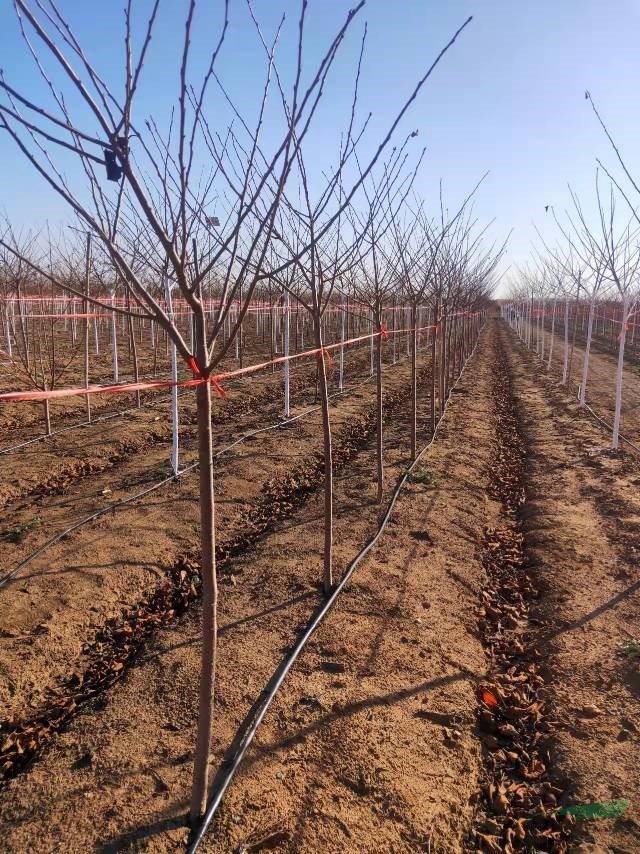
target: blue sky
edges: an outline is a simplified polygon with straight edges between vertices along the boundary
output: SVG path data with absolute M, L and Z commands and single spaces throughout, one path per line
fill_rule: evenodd
M 400 103 L 453 32 L 471 14 L 475 17 L 424 89 L 403 126 L 403 132 L 418 127 L 420 145 L 427 145 L 427 155 L 418 184 L 421 194 L 436 207 L 438 180 L 443 179 L 447 199 L 453 208 L 486 170 L 491 171 L 476 200 L 476 212 L 482 220 L 496 219 L 492 232 L 498 240 L 513 228 L 508 260 L 525 261 L 535 235 L 533 221 L 548 235 L 551 231 L 550 214 L 545 217 L 544 206 L 551 203 L 560 211 L 568 203 L 567 181 L 581 194 L 587 210 L 592 208 L 596 156 L 614 167 L 614 157 L 583 93 L 588 88 L 631 165 L 640 174 L 640 121 L 638 111 L 640 4 L 637 0 L 538 0 L 529 3 L 522 0 L 368 0 L 345 46 L 305 155 L 311 163 L 328 164 L 346 119 L 363 21 L 369 24 L 360 95 L 360 115 L 373 111 L 371 140 L 386 129 Z M 16 224 L 38 225 L 48 218 L 52 223 L 67 219 L 66 210 L 17 153 L 7 134 L 0 134 L 0 206 Z M 178 90 L 177 68 L 183 0 L 165 0 L 136 112 L 138 123 L 151 113 L 163 124 Z M 59 0 L 88 54 L 107 79 L 120 86 L 123 53 L 122 2 L 89 0 Z M 234 94 L 251 110 L 264 66 L 243 0 L 231 0 L 231 27 L 219 68 Z M 13 11 L 7 1 L 0 9 L 0 62 L 8 81 L 37 99 L 42 86 L 19 35 Z M 309 68 L 351 6 L 341 0 L 310 0 L 307 39 Z M 254 7 L 266 34 L 273 33 L 281 13 L 286 11 L 287 23 L 280 51 L 282 74 L 291 73 L 292 45 L 300 5 L 292 0 L 254 0 Z M 204 61 L 205 51 L 217 34 L 221 3 L 206 0 L 199 15 L 194 43 L 194 67 Z M 207 108 L 210 118 L 218 113 L 214 98 Z M 142 12 L 149 2 L 137 2 Z

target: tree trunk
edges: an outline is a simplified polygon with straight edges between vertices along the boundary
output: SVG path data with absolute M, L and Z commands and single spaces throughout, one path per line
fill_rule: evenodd
M 344 385 L 344 352 L 345 330 L 345 311 L 343 306 L 341 309 L 341 325 L 340 342 L 341 344 L 339 352 L 339 391 L 343 391 Z
M 579 304 L 579 296 L 580 286 L 579 283 L 576 296 L 574 315 L 573 333 L 572 338 L 569 357 L 567 377 L 567 383 L 570 383 L 572 370 L 573 356 L 575 345 L 577 326 L 577 315 Z
M 626 328 L 629 317 L 629 296 L 625 294 L 623 300 L 621 327 L 619 338 L 619 344 L 616 374 L 615 409 L 614 417 L 612 441 L 612 449 L 617 449 L 619 445 L 619 436 L 621 417 L 621 411 L 623 378 L 624 356 L 626 333 Z
M 377 493 L 378 503 L 382 502 L 383 494 L 384 477 L 383 462 L 383 417 L 382 394 L 382 335 L 378 335 L 376 339 L 376 420 L 377 426 L 376 447 L 377 469 Z M 378 312 L 377 328 L 380 329 L 379 313 Z
M 591 299 L 587 328 L 587 334 L 582 371 L 582 377 L 580 385 L 578 398 L 581 407 L 586 405 L 586 393 L 590 356 L 590 351 L 592 336 L 593 319 L 595 306 L 595 299 Z
M 445 396 L 445 372 L 446 368 L 445 359 L 445 352 L 447 325 L 446 319 L 443 316 L 440 323 L 440 346 L 439 383 L 439 413 L 441 418 L 444 414 Z
M 85 298 L 83 302 L 85 315 L 89 313 L 89 304 L 88 300 L 91 252 L 91 234 L 88 232 L 86 242 L 85 289 Z M 85 387 L 89 386 L 89 317 L 85 316 L 84 320 L 84 375 Z M 91 420 L 91 402 L 90 395 L 87 394 L 85 398 L 87 418 L 89 423 Z
M 562 384 L 566 386 L 568 379 L 568 370 L 569 350 L 569 346 L 568 342 L 569 338 L 569 302 L 568 298 L 565 298 L 564 323 L 564 354 L 563 365 Z
M 333 537 L 333 481 L 332 458 L 332 441 L 325 360 L 322 351 L 318 356 L 318 366 L 317 375 L 322 417 L 324 460 L 324 559 L 323 584 L 325 594 L 329 594 L 333 587 L 332 555 Z M 316 347 L 322 348 L 323 344 L 320 316 L 314 316 L 314 329 L 316 340 Z
M 127 318 L 129 343 L 129 350 L 132 357 L 134 380 L 135 384 L 139 382 L 139 376 L 138 355 L 132 316 L 129 314 Z M 136 405 L 139 409 L 141 405 L 141 398 L 140 391 L 136 390 Z M 127 286 L 126 306 L 128 311 L 130 311 L 130 292 Z
M 284 314 L 283 339 L 283 354 L 286 360 L 284 363 L 284 412 L 285 418 L 290 418 L 290 364 L 289 360 L 290 338 L 290 297 L 289 293 L 286 289 L 284 292 L 284 304 L 283 308 Z
M 549 352 L 547 366 L 547 372 L 549 372 L 551 368 L 554 343 L 555 328 L 556 310 L 557 300 L 554 296 L 551 323 L 550 339 Z
M 417 374 L 416 365 L 417 343 L 416 320 L 416 307 L 414 303 L 411 309 L 411 329 L 410 333 L 411 337 L 411 414 L 410 418 L 411 424 L 411 459 L 415 461 L 417 453 Z
M 439 314 L 438 301 L 434 308 L 434 315 L 431 346 L 431 371 L 432 375 L 431 380 L 431 434 L 434 435 L 436 423 L 435 414 L 436 378 L 436 362 L 438 325 L 439 321 L 438 314 Z
M 48 398 L 43 401 L 44 410 L 45 432 L 47 436 L 51 434 L 50 409 L 50 402 Z
M 202 603 L 202 644 L 198 726 L 190 807 L 190 817 L 193 826 L 206 811 L 210 758 L 210 749 L 213 727 L 214 699 L 217 640 L 217 583 L 215 561 L 215 543 L 212 432 L 211 427 L 211 385 L 205 382 L 197 390 L 198 442 L 199 478 Z

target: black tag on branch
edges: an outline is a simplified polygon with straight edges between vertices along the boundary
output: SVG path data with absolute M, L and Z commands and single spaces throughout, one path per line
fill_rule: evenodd
M 117 160 L 115 152 L 110 149 L 104 149 L 105 164 L 107 175 L 107 179 L 111 181 L 119 181 L 122 175 L 122 169 Z

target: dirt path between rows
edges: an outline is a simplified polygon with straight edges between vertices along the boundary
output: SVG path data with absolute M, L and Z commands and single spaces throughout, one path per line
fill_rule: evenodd
M 640 635 L 640 467 L 632 455 L 607 453 L 604 432 L 538 370 L 535 360 L 503 325 L 501 333 L 509 350 L 515 389 L 531 454 L 528 463 L 529 506 L 526 543 L 542 584 L 543 610 L 552 627 L 544 626 L 538 641 L 550 649 L 551 701 L 561 721 L 556 736 L 556 768 L 572 781 L 571 803 L 580 804 L 628 799 L 632 804 L 618 820 L 585 821 L 577 836 L 605 851 L 625 852 L 640 851 L 640 676 L 637 663 L 624 656 L 624 646 Z

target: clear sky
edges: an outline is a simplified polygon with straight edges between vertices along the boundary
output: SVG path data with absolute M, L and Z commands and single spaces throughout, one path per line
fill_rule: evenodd
M 583 93 L 588 88 L 631 165 L 640 174 L 640 119 L 638 109 L 640 77 L 640 0 L 406 0 L 368 0 L 345 46 L 306 157 L 327 164 L 327 150 L 335 151 L 339 130 L 345 126 L 352 74 L 364 21 L 369 25 L 360 96 L 360 114 L 373 111 L 373 131 L 386 129 L 397 107 L 453 32 L 470 14 L 475 17 L 415 102 L 402 131 L 418 128 L 428 154 L 418 183 L 421 194 L 436 207 L 438 180 L 442 179 L 452 208 L 487 170 L 491 172 L 477 197 L 476 212 L 483 220 L 495 219 L 493 233 L 498 241 L 512 228 L 508 261 L 525 261 L 535 236 L 533 221 L 549 234 L 550 214 L 545 217 L 544 206 L 552 203 L 559 212 L 567 203 L 567 181 L 580 193 L 588 210 L 591 205 L 597 156 L 614 166 L 614 157 Z M 18 224 L 35 225 L 67 219 L 65 208 L 17 153 L 11 140 L 0 132 L 0 207 Z M 151 113 L 163 124 L 178 90 L 177 67 L 183 0 L 164 0 L 145 81 L 135 108 L 138 124 Z M 106 77 L 121 86 L 123 46 L 122 3 L 111 0 L 58 0 L 89 56 Z M 219 68 L 238 99 L 255 99 L 264 66 L 243 0 L 231 0 L 231 27 Z M 9 82 L 37 100 L 42 85 L 19 34 L 11 4 L 6 0 L 0 6 L 0 64 Z M 307 40 L 310 61 L 317 56 L 352 4 L 337 0 L 310 0 Z M 254 7 L 266 33 L 272 33 L 283 10 L 288 17 L 280 55 L 284 74 L 291 71 L 292 41 L 299 10 L 298 0 L 254 0 Z M 194 48 L 195 65 L 216 36 L 221 6 L 216 0 L 202 0 Z M 209 117 L 216 116 L 216 103 L 208 104 Z M 139 0 L 133 4 L 143 10 L 150 4 Z

